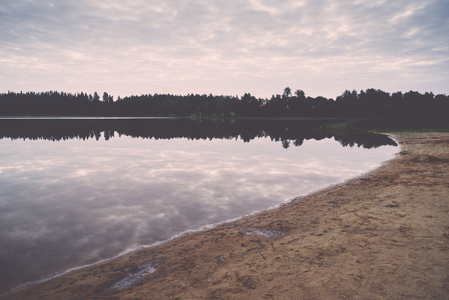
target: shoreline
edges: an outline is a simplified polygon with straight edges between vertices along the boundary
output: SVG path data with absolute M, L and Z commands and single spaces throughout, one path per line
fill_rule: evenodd
M 362 173 L 355 177 L 350 178 L 340 182 L 334 183 L 328 185 L 306 193 L 305 194 L 296 196 L 270 207 L 254 211 L 238 217 L 205 225 L 194 229 L 188 229 L 173 236 L 165 240 L 159 241 L 152 244 L 145 244 L 127 249 L 114 256 L 102 259 L 98 261 L 88 264 L 75 266 L 59 272 L 56 272 L 40 279 L 24 283 L 16 286 L 7 292 L 0 293 L 0 298 L 17 292 L 46 282 L 76 271 L 102 264 L 129 254 L 135 252 L 158 246 L 166 243 L 183 236 L 186 235 L 213 229 L 217 227 L 232 223 L 244 218 L 250 217 L 257 214 L 277 209 L 285 205 L 289 205 L 311 195 L 335 188 L 357 178 L 365 177 L 374 172 L 396 156 L 401 150 L 398 142 L 392 135 L 384 134 L 397 143 L 399 149 L 396 153 L 392 154 L 390 158 L 377 164 L 375 168 Z
M 406 298 L 411 295 L 421 298 L 442 298 L 449 293 L 449 249 L 449 200 L 445 201 L 449 193 L 449 186 L 440 180 L 448 177 L 449 170 L 449 133 L 400 133 L 392 136 L 401 147 L 397 156 L 383 163 L 374 170 L 345 182 L 327 187 L 270 210 L 266 210 L 223 223 L 201 231 L 187 232 L 162 243 L 72 271 L 43 282 L 23 288 L 0 298 L 15 299 L 32 298 L 36 299 L 129 298 L 153 299 L 180 298 L 222 299 L 239 298 L 345 298 Z M 423 223 L 430 224 L 425 232 L 426 239 L 438 240 L 438 251 L 417 249 L 414 237 L 425 235 L 415 233 Z M 425 266 L 432 276 L 412 276 L 413 270 L 404 270 L 400 263 L 412 268 L 409 261 L 419 258 L 429 262 Z M 432 211 L 432 197 L 426 200 L 424 207 L 410 207 L 410 199 L 429 194 L 439 199 L 439 211 Z M 429 178 L 415 175 L 429 170 L 436 175 L 431 186 L 424 184 Z M 137 279 L 121 289 L 111 288 L 129 276 Z M 426 209 L 429 214 L 412 221 L 408 215 L 414 215 Z M 150 264 L 155 270 L 151 272 L 142 271 L 142 267 Z M 432 221 L 438 220 L 438 235 L 434 233 Z M 439 281 L 427 282 L 438 274 Z M 405 174 L 411 178 L 399 180 Z M 398 273 L 401 280 L 395 282 Z M 391 249 L 400 250 L 400 255 Z M 392 262 L 393 257 L 399 262 Z
M 29 288 L 35 285 L 38 285 L 79 270 L 95 266 L 121 257 L 128 254 L 139 251 L 158 246 L 183 236 L 186 235 L 213 229 L 219 226 L 223 226 L 229 223 L 235 222 L 243 218 L 250 217 L 254 215 L 268 211 L 277 209 L 285 205 L 288 205 L 300 200 L 305 197 L 328 190 L 332 189 L 345 184 L 349 181 L 358 178 L 369 176 L 370 173 L 374 172 L 384 164 L 390 160 L 395 158 L 394 157 L 379 163 L 379 165 L 374 169 L 353 178 L 348 179 L 342 182 L 328 185 L 324 187 L 302 195 L 296 196 L 292 199 L 287 200 L 274 206 L 264 209 L 252 212 L 242 216 L 219 222 L 202 226 L 196 229 L 189 229 L 179 233 L 165 240 L 146 245 L 142 245 L 132 248 L 126 249 L 122 252 L 112 257 L 102 259 L 93 263 L 84 265 L 76 266 L 41 279 L 25 283 L 15 287 L 9 291 L 0 294 L 0 297 L 6 296 L 21 290 Z M 391 135 L 387 135 L 396 142 L 398 142 Z M 395 157 L 400 151 L 394 154 Z

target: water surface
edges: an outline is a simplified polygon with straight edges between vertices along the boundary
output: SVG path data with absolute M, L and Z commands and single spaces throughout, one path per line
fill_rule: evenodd
M 337 136 L 309 130 L 308 125 L 277 123 L 261 128 L 253 123 L 242 126 L 234 124 L 201 124 L 184 121 L 140 120 L 127 123 L 122 120 L 105 120 L 89 124 L 84 120 L 46 120 L 10 123 L 0 119 L 0 176 L 0 294 L 19 284 L 40 279 L 55 273 L 117 255 L 128 249 L 166 240 L 184 231 L 227 220 L 284 203 L 296 197 L 359 175 L 373 169 L 396 152 L 395 143 L 384 136 L 359 137 Z

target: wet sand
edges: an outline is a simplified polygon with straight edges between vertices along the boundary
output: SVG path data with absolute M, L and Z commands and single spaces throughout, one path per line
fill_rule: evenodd
M 404 133 L 392 136 L 402 145 L 400 155 L 369 174 L 298 199 L 292 203 L 207 230 L 186 234 L 163 244 L 131 253 L 115 259 L 69 273 L 46 282 L 28 287 L 1 298 L 6 299 L 411 299 L 449 299 L 449 133 Z

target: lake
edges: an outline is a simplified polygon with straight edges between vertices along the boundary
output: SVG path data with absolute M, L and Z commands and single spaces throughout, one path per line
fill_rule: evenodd
M 75 267 L 98 262 L 137 247 L 161 242 L 188 230 L 196 230 L 208 225 L 233 219 L 288 202 L 295 198 L 366 173 L 392 157 L 398 150 L 396 143 L 386 136 L 371 134 L 331 134 L 322 125 L 331 121 L 238 120 L 229 122 L 193 121 L 186 119 L 151 119 L 115 118 L 103 119 L 61 118 L 41 119 L 0 119 L 0 294 L 24 283 L 38 280 Z

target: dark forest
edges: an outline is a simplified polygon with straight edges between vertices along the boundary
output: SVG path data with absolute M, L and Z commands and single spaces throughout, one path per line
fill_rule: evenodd
M 75 94 L 52 91 L 38 93 L 34 92 L 20 93 L 11 92 L 0 94 L 0 116 L 145 116 L 210 117 L 226 118 L 231 117 L 287 117 L 291 118 L 310 117 L 384 118 L 388 120 L 406 120 L 421 123 L 428 123 L 433 126 L 440 126 L 447 125 L 447 115 L 449 111 L 449 96 L 411 91 L 405 93 L 397 92 L 392 94 L 376 89 L 368 89 L 360 92 L 347 90 L 334 99 L 321 97 L 306 97 L 305 93 L 301 90 L 292 91 L 288 86 L 281 94 L 274 95 L 269 99 L 257 98 L 246 92 L 242 97 L 234 96 L 224 96 L 189 94 L 184 96 L 167 94 L 149 94 L 115 99 L 105 91 L 101 97 L 96 92 L 92 95 L 81 92 Z

